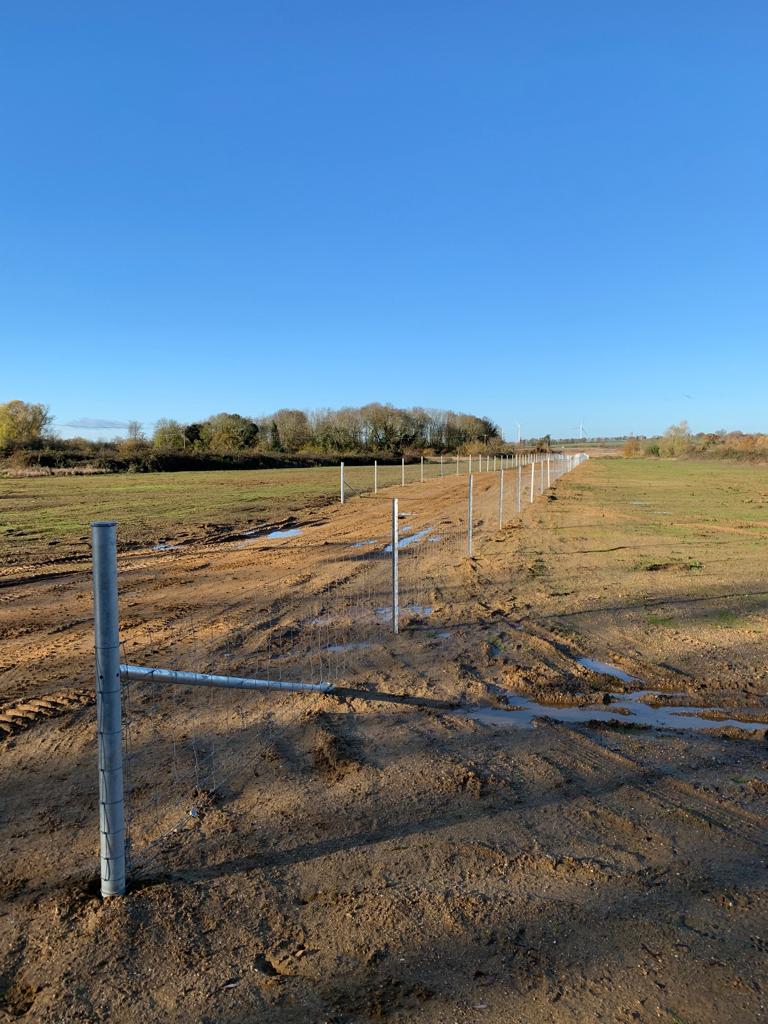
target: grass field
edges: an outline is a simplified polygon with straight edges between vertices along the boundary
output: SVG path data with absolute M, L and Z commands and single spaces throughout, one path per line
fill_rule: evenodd
M 339 471 L 334 466 L 308 469 L 123 474 L 75 477 L 48 477 L 0 481 L 0 563 L 43 562 L 47 559 L 85 553 L 88 543 L 88 524 L 95 519 L 117 520 L 121 545 L 151 544 L 166 536 L 188 539 L 203 535 L 210 524 L 234 530 L 264 521 L 276 521 L 339 498 Z
M 764 467 L 716 462 L 594 459 L 585 471 L 567 479 L 573 501 L 554 504 L 548 530 L 541 531 L 538 542 L 540 587 L 535 599 L 538 613 L 603 650 L 640 658 L 645 663 L 673 666 L 710 690 L 762 692 L 768 677 L 764 670 L 763 648 L 768 627 L 768 475 Z
M 339 468 L 332 466 L 298 469 L 186 472 L 0 479 L 0 562 L 41 561 L 53 555 L 60 556 L 85 550 L 91 520 L 117 520 L 122 544 L 150 544 L 165 536 L 190 539 L 203 534 L 207 523 L 234 530 L 262 522 L 275 522 L 308 509 L 339 500 Z M 372 466 L 349 466 L 345 477 L 350 488 L 370 489 L 373 478 Z M 379 466 L 379 486 L 399 484 L 402 475 L 398 465 Z M 419 465 L 406 465 L 406 482 L 413 483 L 419 479 Z M 434 462 L 427 469 L 434 478 L 438 470 Z
M 195 538 L 208 523 L 234 530 L 264 521 L 273 522 L 338 499 L 340 474 L 336 467 L 300 469 L 194 472 L 13 479 L 0 481 L 0 560 L 11 563 L 41 559 L 78 549 L 88 542 L 88 523 L 98 519 L 117 519 L 122 543 L 152 543 L 165 536 Z M 573 482 L 588 498 L 599 500 L 607 512 L 619 508 L 635 512 L 623 518 L 622 528 L 630 539 L 639 531 L 643 533 L 643 550 L 638 555 L 638 569 L 673 559 L 686 560 L 692 572 L 696 570 L 695 548 L 702 538 L 726 529 L 740 547 L 760 547 L 768 536 L 768 473 L 759 467 L 721 462 L 604 459 L 595 464 L 600 466 L 599 483 Z M 370 467 L 349 467 L 346 477 L 352 486 L 370 486 Z M 380 467 L 380 486 L 399 483 L 398 466 Z M 418 479 L 418 465 L 407 466 L 407 481 Z M 647 542 L 649 529 L 659 541 L 652 549 Z M 599 523 L 592 525 L 592 537 L 600 537 Z M 606 522 L 606 536 L 613 535 L 613 524 Z

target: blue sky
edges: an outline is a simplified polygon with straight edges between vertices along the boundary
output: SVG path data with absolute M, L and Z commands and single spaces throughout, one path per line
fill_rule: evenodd
M 89 420 L 153 422 L 162 415 L 190 421 L 224 410 L 256 415 L 284 406 L 310 408 L 379 401 L 459 409 L 490 415 L 513 437 L 519 420 L 525 434 L 574 435 L 582 419 L 589 434 L 654 433 L 685 416 L 694 429 L 765 429 L 768 386 L 768 5 L 762 2 L 512 2 L 425 0 L 116 3 L 9 1 L 0 10 L 0 398 L 48 402 L 64 435 L 84 432 L 63 424 Z

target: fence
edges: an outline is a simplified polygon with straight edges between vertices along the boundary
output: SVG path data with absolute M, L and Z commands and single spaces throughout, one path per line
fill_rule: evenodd
M 128 876 L 139 877 L 157 860 L 172 856 L 171 836 L 178 837 L 199 822 L 203 808 L 222 787 L 234 785 L 298 723 L 306 706 L 300 695 L 321 693 L 381 700 L 390 698 L 377 689 L 383 665 L 405 665 L 415 642 L 439 644 L 442 624 L 435 614 L 466 558 L 586 456 L 530 455 L 514 459 L 486 458 L 455 462 L 451 475 L 437 460 L 399 467 L 378 468 L 352 485 L 340 470 L 345 502 L 357 491 L 360 498 L 325 521 L 311 521 L 305 529 L 253 534 L 221 553 L 217 573 L 205 561 L 191 566 L 182 578 L 170 567 L 154 584 L 151 609 L 130 615 L 119 634 L 116 524 L 93 523 L 93 538 L 102 894 L 124 893 Z M 147 579 L 129 571 L 121 577 L 122 599 L 138 607 Z
M 523 467 L 540 466 L 545 477 L 548 473 L 552 481 L 562 472 L 573 467 L 581 456 L 570 456 L 559 453 L 544 453 L 527 452 L 514 455 L 492 455 L 480 454 L 461 456 L 420 457 L 417 461 L 407 461 L 402 457 L 400 464 L 381 463 L 375 460 L 369 465 L 347 465 L 341 461 L 339 487 L 341 504 L 350 497 L 379 492 L 393 486 L 405 486 L 411 483 L 424 483 L 431 480 L 498 472 L 515 472 Z

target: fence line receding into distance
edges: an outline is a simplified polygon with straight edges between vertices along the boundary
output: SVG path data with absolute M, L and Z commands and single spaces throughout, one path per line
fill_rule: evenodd
M 154 858 L 163 856 L 163 840 L 200 816 L 198 804 L 229 783 L 287 728 L 284 720 L 278 727 L 257 694 L 269 693 L 273 702 L 288 694 L 344 692 L 344 685 L 357 684 L 353 694 L 376 700 L 376 665 L 370 656 L 372 648 L 386 649 L 395 662 L 407 663 L 409 642 L 421 635 L 436 643 L 445 632 L 433 615 L 435 595 L 440 596 L 483 537 L 494 534 L 556 480 L 588 458 L 583 455 L 542 454 L 513 457 L 474 456 L 466 459 L 466 487 L 456 481 L 460 461 L 422 460 L 408 467 L 354 467 L 355 484 L 349 480 L 350 467 L 340 466 L 341 500 L 364 494 L 356 514 L 327 524 L 245 538 L 238 546 L 254 553 L 245 566 L 227 567 L 233 598 L 223 607 L 210 608 L 203 585 L 211 579 L 207 562 L 196 568 L 203 593 L 197 606 L 173 578 L 156 586 L 154 616 L 119 630 L 116 523 L 92 524 L 102 895 L 123 894 L 129 875 L 138 876 Z M 381 489 L 404 486 L 408 489 L 390 501 L 377 498 Z M 128 572 L 122 592 L 141 589 Z M 288 719 L 290 725 L 301 713 L 300 704 Z

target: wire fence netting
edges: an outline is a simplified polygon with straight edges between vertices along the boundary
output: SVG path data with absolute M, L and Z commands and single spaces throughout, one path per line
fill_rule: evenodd
M 213 795 L 257 776 L 260 759 L 274 757 L 284 737 L 300 726 L 308 698 L 279 690 L 282 683 L 324 684 L 374 692 L 385 677 L 397 685 L 398 669 L 407 665 L 418 645 L 429 645 L 437 651 L 448 626 L 445 612 L 470 552 L 469 507 L 472 490 L 471 545 L 476 548 L 523 512 L 537 494 L 574 464 L 563 457 L 517 465 L 485 460 L 481 471 L 476 457 L 471 477 L 466 463 L 430 460 L 406 466 L 406 487 L 402 486 L 403 466 L 377 467 L 377 481 L 369 467 L 346 468 L 347 502 L 295 529 L 253 533 L 217 551 L 179 557 L 173 548 L 158 550 L 150 603 L 144 595 L 148 574 L 125 570 L 120 577 L 122 663 L 159 669 L 262 680 L 275 688 L 245 691 L 148 679 L 122 682 L 129 862 L 134 876 L 168 853 L 183 832 L 201 828 L 202 810 Z M 397 538 L 399 615 L 395 634 L 393 616 L 393 497 L 398 499 Z

